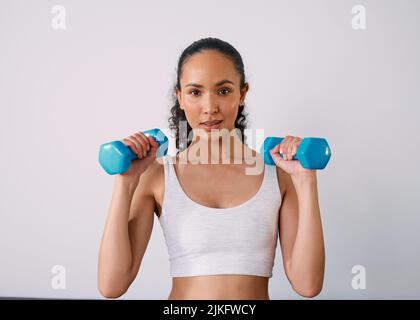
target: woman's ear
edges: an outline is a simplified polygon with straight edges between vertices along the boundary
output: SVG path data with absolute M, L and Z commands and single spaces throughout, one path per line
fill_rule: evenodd
M 249 87 L 248 83 L 245 83 L 243 88 L 241 90 L 241 94 L 240 101 L 239 105 L 241 106 L 245 105 L 244 104 L 245 97 L 249 89 Z
M 181 109 L 183 110 L 182 104 L 181 101 L 182 100 L 181 97 L 181 93 L 178 88 L 177 90 L 176 88 L 176 94 L 178 101 L 179 104 Z

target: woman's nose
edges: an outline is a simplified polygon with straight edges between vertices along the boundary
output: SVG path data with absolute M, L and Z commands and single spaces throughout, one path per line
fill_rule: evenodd
M 218 112 L 219 111 L 219 107 L 218 107 L 217 103 L 209 101 L 206 103 L 204 103 L 203 109 L 204 113 L 209 114 L 213 114 Z
M 208 108 L 204 110 L 204 113 L 207 114 L 214 114 L 218 113 L 218 108 Z

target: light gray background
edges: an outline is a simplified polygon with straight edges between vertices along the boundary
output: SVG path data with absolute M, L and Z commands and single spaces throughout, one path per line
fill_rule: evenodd
M 326 271 L 323 291 L 316 299 L 349 299 L 420 298 L 419 206 L 419 65 L 420 1 L 221 1 L 215 0 L 204 3 L 193 1 L 31 1 L 1 0 L 0 5 L 0 113 L 1 147 L 0 296 L 67 298 L 101 298 L 96 285 L 97 254 L 111 196 L 113 179 L 100 168 L 97 160 L 99 144 L 122 138 L 135 132 L 158 127 L 168 134 L 170 90 L 175 80 L 176 62 L 183 49 L 194 41 L 207 36 L 218 37 L 232 44 L 242 55 L 250 88 L 246 102 L 250 118 L 250 128 L 265 130 L 266 136 L 317 136 L 327 138 L 332 149 L 332 157 L 327 169 L 318 172 L 319 193 L 326 248 Z M 137 278 L 122 299 L 166 299 L 170 291 L 169 262 L 161 228 L 156 218 L 153 233 Z M 291 289 L 284 273 L 278 245 L 273 277 L 270 281 L 270 298 L 275 299 L 303 299 Z M 367 12 L 367 30 L 353 30 L 351 8 L 357 4 L 365 5 Z M 54 30 L 51 26 L 52 8 L 56 3 L 66 7 L 67 30 Z M 354 290 L 351 285 L 353 265 L 366 266 L 367 290 Z M 66 290 L 53 290 L 51 267 L 62 264 L 66 269 Z M 174 154 L 174 143 L 168 153 Z

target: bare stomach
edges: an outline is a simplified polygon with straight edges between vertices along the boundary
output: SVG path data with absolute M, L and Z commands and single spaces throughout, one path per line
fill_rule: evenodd
M 172 278 L 172 289 L 168 299 L 171 300 L 269 300 L 268 285 L 269 278 L 265 277 L 244 275 L 211 275 L 209 276 L 177 277 Z

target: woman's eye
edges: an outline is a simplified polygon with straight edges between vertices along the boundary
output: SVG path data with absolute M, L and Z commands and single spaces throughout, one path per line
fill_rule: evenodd
M 219 92 L 219 93 L 222 92 L 226 92 L 221 95 L 225 95 L 230 92 L 231 92 L 231 90 L 227 88 L 222 88 L 224 89 L 220 89 Z M 197 96 L 199 92 L 198 90 L 191 90 L 190 93 L 191 94 L 194 96 Z
M 222 89 L 218 92 L 225 91 L 230 92 L 230 89 L 224 88 Z M 225 95 L 224 93 L 223 95 Z

